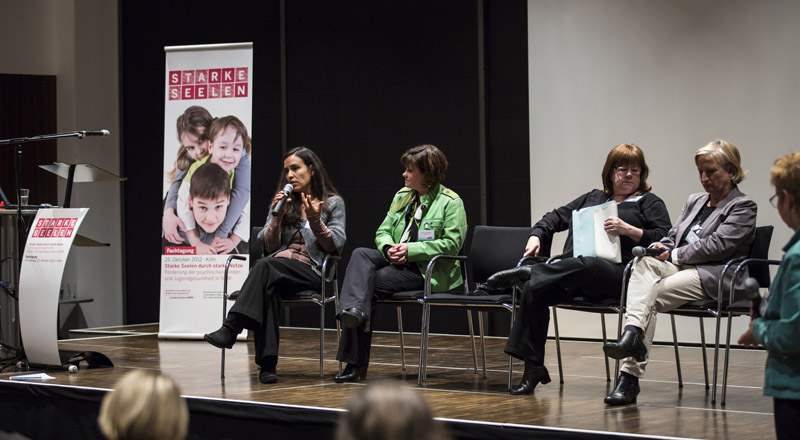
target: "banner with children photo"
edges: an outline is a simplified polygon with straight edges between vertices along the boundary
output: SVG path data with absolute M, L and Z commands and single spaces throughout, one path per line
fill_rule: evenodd
M 162 251 L 159 338 L 200 338 L 220 325 L 225 260 L 232 254 L 244 255 L 245 261 L 233 260 L 229 268 L 228 293 L 239 289 L 247 276 L 248 268 L 247 253 L 250 230 L 250 196 L 252 116 L 252 43 L 166 47 L 166 69 L 162 211 Z

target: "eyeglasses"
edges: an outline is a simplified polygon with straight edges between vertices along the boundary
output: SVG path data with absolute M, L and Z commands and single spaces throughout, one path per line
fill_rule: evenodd
M 630 172 L 631 175 L 635 176 L 639 176 L 641 173 L 641 169 L 637 168 L 620 167 L 616 167 L 618 168 L 615 168 L 615 172 L 621 175 L 626 175 Z
M 770 196 L 769 203 L 770 203 L 772 207 L 777 209 L 778 205 L 777 207 L 778 201 L 779 203 L 778 196 L 780 194 L 776 194 L 771 197 Z

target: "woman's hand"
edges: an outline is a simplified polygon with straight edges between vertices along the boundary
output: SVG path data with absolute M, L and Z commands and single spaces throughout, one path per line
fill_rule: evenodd
M 174 208 L 168 208 L 164 210 L 163 219 L 164 234 L 166 240 L 175 244 L 180 244 L 184 241 L 178 232 L 178 227 L 181 230 L 186 231 L 186 226 L 175 213 Z
M 641 240 L 643 233 L 642 229 L 633 226 L 627 223 L 618 217 L 612 217 L 607 218 L 604 222 L 604 230 L 610 234 L 620 236 L 627 236 L 637 243 Z
M 525 247 L 525 251 L 523 257 L 533 256 L 534 257 L 538 256 L 540 248 L 540 241 L 539 236 L 531 235 L 528 240 Z
M 407 262 L 408 250 L 408 243 L 401 243 L 390 246 L 387 251 L 387 256 L 392 264 L 404 264 Z
M 271 205 L 271 210 L 274 210 L 274 208 L 280 200 L 286 197 L 286 202 L 281 209 L 279 213 L 279 215 L 284 213 L 285 211 L 286 203 L 290 202 L 293 200 L 291 198 L 286 196 L 283 191 L 278 191 L 273 199 L 273 201 Z
M 665 248 L 660 242 L 655 242 L 650 245 L 650 247 L 658 249 L 662 249 L 665 251 L 660 254 L 654 257 L 660 261 L 665 261 L 669 258 L 670 254 L 670 251 Z
M 303 193 L 301 193 L 302 203 L 302 208 L 307 218 L 308 217 L 318 217 L 320 214 L 321 208 L 323 201 L 314 199 L 312 196 L 307 196 Z
M 748 329 L 738 338 L 738 343 L 746 347 L 756 347 L 758 344 L 754 337 L 752 329 L 754 321 L 755 320 L 751 319 Z

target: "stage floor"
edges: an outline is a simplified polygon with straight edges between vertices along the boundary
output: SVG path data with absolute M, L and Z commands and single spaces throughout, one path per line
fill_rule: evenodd
M 711 390 L 704 387 L 701 349 L 694 347 L 681 348 L 684 388 L 678 387 L 672 346 L 655 346 L 652 351 L 647 377 L 642 380 L 638 404 L 608 408 L 602 401 L 613 385 L 606 382 L 601 344 L 597 342 L 562 341 L 565 383 L 560 385 L 554 341 L 548 341 L 548 367 L 553 381 L 547 385 L 539 385 L 532 396 L 512 396 L 507 393 L 507 358 L 502 352 L 505 338 L 487 338 L 488 379 L 474 373 L 469 338 L 465 336 L 432 335 L 430 340 L 428 379 L 424 387 L 416 388 L 419 334 L 406 334 L 407 373 L 401 372 L 399 339 L 397 333 L 375 333 L 367 382 L 340 385 L 332 381 L 338 366 L 334 359 L 337 346 L 336 331 L 326 331 L 324 380 L 319 379 L 318 330 L 287 328 L 281 330 L 281 355 L 278 367 L 279 383 L 267 385 L 258 382 L 252 341 L 240 342 L 227 352 L 226 379 L 220 379 L 220 351 L 203 341 L 159 340 L 156 335 L 157 324 L 92 330 L 85 337 L 99 331 L 103 336 L 59 341 L 60 349 L 101 352 L 113 361 L 115 369 L 80 369 L 76 374 L 51 369 L 47 373 L 55 377 L 48 384 L 108 389 L 126 372 L 132 369 L 159 369 L 172 375 L 180 384 L 185 396 L 335 409 L 343 408 L 354 391 L 366 383 L 382 380 L 397 381 L 424 394 L 436 417 L 502 424 L 530 425 L 582 430 L 709 439 L 774 439 L 772 400 L 761 395 L 766 352 L 759 350 L 732 350 L 727 406 L 711 403 Z M 513 383 L 520 381 L 522 364 L 515 362 Z M 12 372 L 0 373 L 0 380 L 8 380 Z M 709 363 L 713 360 L 713 350 L 708 349 Z

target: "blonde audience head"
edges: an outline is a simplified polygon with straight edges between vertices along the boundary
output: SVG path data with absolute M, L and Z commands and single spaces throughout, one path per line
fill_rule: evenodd
M 346 407 L 347 411 L 340 418 L 335 440 L 417 440 L 450 439 L 449 435 L 441 423 L 433 419 L 431 412 L 420 391 L 402 387 L 392 383 L 378 383 L 364 387 L 355 393 Z
M 149 370 L 134 370 L 123 377 L 115 386 L 113 391 L 108 393 L 103 400 L 98 421 L 101 432 L 110 440 L 150 440 L 183 439 L 187 436 L 189 418 L 187 405 L 176 382 L 170 377 L 157 371 Z

